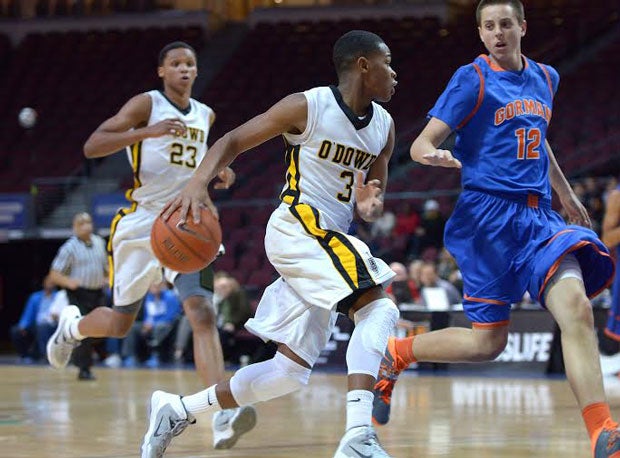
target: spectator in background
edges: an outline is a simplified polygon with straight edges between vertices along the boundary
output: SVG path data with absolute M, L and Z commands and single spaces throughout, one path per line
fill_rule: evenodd
M 419 292 L 422 285 L 421 280 L 421 269 L 424 262 L 420 259 L 413 259 L 408 266 L 408 274 L 410 279 L 414 282 L 417 288 Z
M 396 274 L 391 284 L 386 288 L 386 292 L 393 300 L 398 305 L 402 303 L 420 303 L 420 293 L 417 285 L 413 280 L 409 278 L 406 267 L 402 263 L 396 262 L 392 262 L 389 266 Z
M 156 282 L 151 285 L 144 301 L 144 317 L 142 322 L 136 321 L 123 343 L 123 354 L 126 358 L 125 366 L 135 366 L 139 358 L 139 348 L 147 346 L 149 357 L 145 364 L 149 367 L 155 368 L 160 366 L 161 360 L 166 358 L 172 351 L 172 343 L 171 338 L 181 314 L 181 303 L 174 291 L 168 289 L 165 282 Z
M 462 275 L 457 265 L 455 260 L 445 247 L 440 252 L 437 267 L 437 273 L 439 277 L 450 282 L 452 284 L 461 292 L 463 283 L 462 279 Z
M 48 274 L 43 281 L 43 289 L 35 292 L 30 295 L 28 299 L 18 323 L 11 328 L 11 339 L 20 357 L 23 362 L 30 362 L 45 354 L 45 347 L 47 340 L 53 333 L 57 325 L 57 321 L 51 312 L 51 305 L 56 294 L 54 284 Z
M 218 318 L 217 322 L 224 359 L 231 362 L 236 363 L 239 356 L 235 350 L 236 344 L 236 340 L 235 336 L 237 331 L 242 328 L 246 321 L 251 318 L 253 314 L 251 306 L 245 292 L 241 287 L 237 280 L 229 274 L 224 272 L 218 272 L 215 277 L 214 283 L 217 311 L 218 309 Z
M 423 304 L 428 307 L 429 296 L 426 290 L 432 288 L 439 288 L 444 291 L 445 291 L 447 303 L 449 305 L 461 303 L 462 299 L 461 295 L 454 285 L 438 276 L 435 263 L 429 262 L 424 262 L 421 267 L 420 273 L 421 291 L 421 295 Z
M 396 221 L 393 233 L 397 236 L 406 236 L 408 237 L 415 233 L 421 222 L 420 216 L 409 200 L 405 200 L 399 205 L 396 217 Z
M 50 277 L 55 284 L 67 291 L 69 303 L 77 306 L 82 314 L 86 314 L 97 307 L 106 305 L 107 301 L 104 286 L 107 282 L 108 268 L 106 244 L 103 238 L 93 233 L 93 224 L 91 216 L 86 211 L 75 215 L 73 219 L 73 236 L 66 241 L 59 249 L 52 263 L 50 271 Z M 93 339 L 85 339 L 73 350 L 73 362 L 79 369 L 78 380 L 94 380 L 91 368 L 93 364 L 92 355 Z

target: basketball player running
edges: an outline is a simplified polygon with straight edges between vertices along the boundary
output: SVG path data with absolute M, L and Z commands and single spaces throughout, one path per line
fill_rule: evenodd
M 606 208 L 602 226 L 602 240 L 609 249 L 616 250 L 616 260 L 620 259 L 620 184 L 617 188 L 610 193 L 607 199 Z M 605 332 L 607 336 L 617 341 L 620 341 L 620 269 L 617 269 L 612 289 L 612 303 L 611 312 L 606 327 Z
M 420 163 L 434 166 L 461 168 L 463 191 L 445 228 L 445 243 L 463 272 L 465 313 L 473 324 L 472 329 L 449 328 L 405 339 L 390 339 L 375 393 L 377 400 L 373 415 L 377 422 L 386 423 L 391 391 L 396 375 L 413 361 L 451 362 L 472 362 L 494 360 L 507 344 L 510 304 L 519 301 L 526 290 L 550 311 L 561 329 L 564 358 L 568 380 L 580 406 L 596 457 L 616 456 L 620 449 L 617 432 L 604 394 L 591 306 L 588 297 L 595 295 L 607 286 L 613 274 L 614 265 L 604 245 L 590 229 L 589 217 L 560 170 L 546 136 L 559 76 L 553 68 L 530 60 L 521 54 L 521 39 L 527 30 L 522 3 L 518 0 L 481 0 L 477 10 L 479 35 L 489 53 L 458 69 L 431 111 L 429 123 L 411 146 L 411 157 Z M 557 194 L 572 223 L 581 225 L 567 225 L 551 208 L 551 187 Z M 438 148 L 454 129 L 458 133 L 454 153 Z
M 162 267 L 152 252 L 150 244 L 150 231 L 153 223 L 169 197 L 179 191 L 190 178 L 207 152 L 207 137 L 215 117 L 213 109 L 189 97 L 197 74 L 196 52 L 185 42 L 173 42 L 162 48 L 159 57 L 158 75 L 163 81 L 164 90 L 142 93 L 130 99 L 118 113 L 101 124 L 84 145 L 85 155 L 90 158 L 108 156 L 125 147 L 134 173 L 134 186 L 126 195 L 132 203 L 130 208 L 120 210 L 113 220 L 109 244 L 111 280 L 114 303 L 113 309 L 101 307 L 82 317 L 76 307 L 67 307 L 60 317 L 58 329 L 48 342 L 48 358 L 53 367 L 65 367 L 75 344 L 86 337 L 124 337 L 130 329 L 150 284 L 161 281 Z M 166 279 L 175 284 L 193 331 L 194 357 L 198 373 L 205 386 L 210 386 L 224 379 L 224 363 L 216 325 L 216 313 L 212 302 L 213 290 L 213 270 L 209 267 L 202 271 L 189 274 L 179 274 L 165 269 Z M 254 426 L 257 416 L 253 407 L 220 412 L 213 419 L 214 448 L 231 448 L 240 435 Z M 227 167 L 218 176 L 223 181 L 214 186 L 228 188 L 234 181 L 234 173 Z
M 307 384 L 313 366 L 332 333 L 338 311 L 349 314 L 356 323 L 347 351 L 348 383 L 346 431 L 336 451 L 336 457 L 387 457 L 371 425 L 372 391 L 384 347 L 398 317 L 398 310 L 381 287 L 395 275 L 384 262 L 372 256 L 367 246 L 347 233 L 355 208 L 366 221 L 375 220 L 382 213 L 388 166 L 394 143 L 394 127 L 391 115 L 372 100 L 386 102 L 391 99 L 396 83 L 389 49 L 379 36 L 365 31 L 351 31 L 339 38 L 333 48 L 333 58 L 339 82 L 337 87 L 319 87 L 287 96 L 269 109 L 219 139 L 180 195 L 166 207 L 164 218 L 180 207 L 182 215 L 191 215 L 197 222 L 201 204 L 215 211 L 207 190 L 208 183 L 240 154 L 278 135 L 285 138 L 288 169 L 279 207 L 273 213 L 266 228 L 265 247 L 269 260 L 281 276 L 264 291 L 254 319 L 247 321 L 246 327 L 261 338 L 278 343 L 278 350 L 273 359 L 240 368 L 229 381 L 216 384 L 201 392 L 185 397 L 157 391 L 152 395 L 150 421 L 142 448 L 142 458 L 161 457 L 172 438 L 180 433 L 199 413 L 254 404 L 294 392 Z

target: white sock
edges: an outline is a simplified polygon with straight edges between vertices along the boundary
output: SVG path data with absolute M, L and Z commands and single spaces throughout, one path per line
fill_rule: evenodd
M 86 338 L 86 336 L 82 335 L 79 331 L 78 325 L 82 318 L 78 318 L 70 322 L 68 328 L 69 337 L 70 337 L 76 340 L 80 341 Z
M 347 431 L 354 427 L 365 426 L 370 426 L 372 421 L 372 411 L 374 395 L 371 391 L 361 390 L 352 390 L 347 393 L 346 418 L 346 429 Z
M 215 390 L 216 385 L 212 385 L 211 387 L 192 395 L 182 397 L 182 403 L 184 404 L 186 411 L 193 415 L 204 412 L 222 410 L 217 398 Z

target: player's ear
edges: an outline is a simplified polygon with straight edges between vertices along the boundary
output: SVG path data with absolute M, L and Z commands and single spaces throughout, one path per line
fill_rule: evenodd
M 164 74 L 164 70 L 163 66 L 158 66 L 158 68 L 157 72 L 159 77 L 162 78 L 163 78 Z
M 523 20 L 521 26 L 521 37 L 526 36 L 527 24 L 526 20 Z
M 362 73 L 364 73 L 368 72 L 369 66 L 369 62 L 367 58 L 363 56 L 360 56 L 357 60 L 356 64 L 359 69 L 360 69 Z

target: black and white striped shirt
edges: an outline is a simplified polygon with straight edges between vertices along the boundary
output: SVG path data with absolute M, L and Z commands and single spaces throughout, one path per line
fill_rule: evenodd
M 89 244 L 75 236 L 70 237 L 59 249 L 57 254 L 52 263 L 51 268 L 52 269 L 79 281 L 80 287 L 88 289 L 100 289 L 106 283 L 107 261 L 106 243 L 103 238 L 93 233 Z

